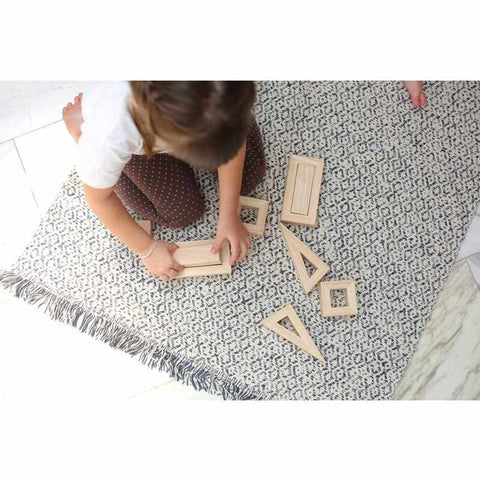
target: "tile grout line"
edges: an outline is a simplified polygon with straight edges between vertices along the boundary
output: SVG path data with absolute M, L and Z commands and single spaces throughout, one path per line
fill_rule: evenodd
M 40 216 L 42 216 L 41 211 L 30 181 L 26 170 L 21 156 L 17 145 L 15 141 L 15 139 L 11 140 L 14 146 L 22 168 L 23 170 L 29 186 L 29 188 Z
M 42 126 L 29 131 L 10 138 L 0 142 L 0 145 L 4 144 L 10 141 L 14 141 L 19 138 L 40 130 L 47 127 L 51 126 L 64 120 L 60 119 Z

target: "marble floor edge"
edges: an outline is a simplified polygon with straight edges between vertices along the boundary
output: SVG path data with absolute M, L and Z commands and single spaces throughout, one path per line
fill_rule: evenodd
M 477 286 L 480 290 L 480 252 L 476 252 L 478 253 L 472 255 L 468 258 L 467 259 L 467 263 L 470 269 L 471 273 L 475 280 L 477 284 Z
M 480 321 L 480 292 L 467 261 L 463 259 L 455 264 L 440 294 L 416 348 L 400 381 L 397 385 L 392 400 L 450 400 L 457 399 L 470 400 L 480 398 Z

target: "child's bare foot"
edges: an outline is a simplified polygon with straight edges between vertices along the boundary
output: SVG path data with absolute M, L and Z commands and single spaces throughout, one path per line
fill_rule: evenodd
M 67 106 L 63 108 L 62 113 L 64 122 L 68 131 L 74 139 L 77 144 L 82 134 L 80 127 L 84 120 L 82 115 L 81 104 L 83 93 L 78 94 L 74 100 L 74 105 L 70 102 Z
M 423 91 L 423 86 L 421 81 L 403 81 L 403 82 L 409 93 L 413 106 L 417 107 L 418 106 L 424 106 L 426 103 L 426 97 Z

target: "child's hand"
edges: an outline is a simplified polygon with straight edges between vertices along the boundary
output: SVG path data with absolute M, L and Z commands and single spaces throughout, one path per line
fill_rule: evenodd
M 160 241 L 157 241 L 156 247 L 151 256 L 143 260 L 144 265 L 153 276 L 158 277 L 165 282 L 177 276 L 183 268 L 180 264 L 173 259 L 172 254 L 178 247 L 177 245 Z
M 232 265 L 237 261 L 242 261 L 250 247 L 250 239 L 248 231 L 245 228 L 238 214 L 220 216 L 217 226 L 217 233 L 215 242 L 212 248 L 212 253 L 217 253 L 219 252 L 224 241 L 228 240 L 230 244 L 231 250 L 230 265 Z

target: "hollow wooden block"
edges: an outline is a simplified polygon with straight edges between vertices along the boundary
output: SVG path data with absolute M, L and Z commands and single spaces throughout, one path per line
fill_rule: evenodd
M 314 343 L 304 325 L 296 313 L 291 304 L 287 304 L 287 305 L 261 322 L 265 326 L 296 346 L 320 361 L 324 362 L 323 356 Z M 286 318 L 289 320 L 293 326 L 296 332 L 295 333 L 279 324 L 279 322 Z
M 322 159 L 292 155 L 289 162 L 284 199 L 281 216 L 281 222 L 312 226 L 316 226 L 317 222 L 317 214 L 324 164 Z
M 239 199 L 239 213 L 243 207 L 257 210 L 257 216 L 255 224 L 243 223 L 248 232 L 252 235 L 263 235 L 265 226 L 268 207 L 268 201 L 254 198 L 250 197 L 240 196 Z
M 201 245 L 184 246 L 176 250 L 173 255 L 174 259 L 184 267 L 193 267 L 219 265 L 222 263 L 220 257 L 220 252 L 215 254 L 211 252 L 213 242 Z
M 150 237 L 152 233 L 152 222 L 149 220 L 137 220 L 136 222 Z
M 330 269 L 330 267 L 315 253 L 285 226 L 280 224 L 284 237 L 285 242 L 295 267 L 297 276 L 303 289 L 308 294 Z M 316 271 L 310 276 L 305 265 L 304 258 L 316 268 Z
M 356 291 L 355 281 L 352 279 L 347 280 L 320 282 L 320 294 L 322 309 L 322 314 L 324 317 L 337 316 L 352 316 L 358 314 Z M 335 290 L 344 290 L 346 306 L 338 307 L 333 307 L 332 302 L 331 293 Z
M 176 278 L 184 278 L 201 276 L 222 275 L 231 275 L 230 256 L 230 251 L 229 244 L 226 240 L 218 254 L 212 254 L 210 250 L 214 244 L 214 240 L 199 240 L 201 241 L 181 242 L 175 243 L 180 247 L 173 253 L 173 258 L 185 267 L 182 271 Z

